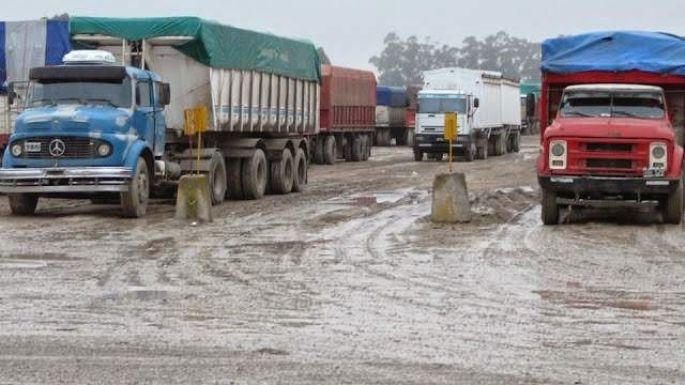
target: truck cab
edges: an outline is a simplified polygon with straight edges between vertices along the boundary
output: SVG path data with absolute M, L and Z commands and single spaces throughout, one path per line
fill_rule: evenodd
M 453 143 L 453 148 L 464 155 L 468 161 L 474 160 L 477 153 L 476 141 L 471 128 L 474 113 L 479 104 L 479 100 L 472 95 L 457 91 L 441 90 L 423 90 L 418 93 L 418 109 L 416 115 L 416 124 L 414 150 L 415 160 L 419 161 L 423 159 L 424 154 L 433 159 L 441 159 L 444 154 L 449 152 L 449 143 L 444 138 L 444 122 L 446 113 L 456 113 L 458 118 L 458 125 L 459 129 L 457 141 Z
M 155 162 L 164 152 L 166 130 L 164 108 L 169 102 L 169 88 L 155 73 L 137 68 L 117 65 L 112 53 L 101 51 L 73 51 L 64 57 L 64 65 L 41 67 L 31 69 L 25 109 L 16 119 L 15 128 L 3 157 L 3 167 L 0 171 L 0 192 L 8 194 L 11 211 L 18 215 L 32 215 L 40 197 L 77 197 L 90 198 L 119 195 L 124 216 L 139 217 L 145 214 L 155 171 Z
M 560 210 L 569 207 L 629 207 L 652 206 L 660 208 L 666 223 L 680 224 L 683 210 L 683 186 L 682 175 L 683 149 L 678 143 L 668 115 L 667 99 L 663 89 L 657 86 L 637 84 L 583 84 L 567 86 L 563 91 L 556 118 L 544 133 L 538 165 L 538 176 L 543 195 L 542 204 L 542 218 L 544 225 L 558 224 Z

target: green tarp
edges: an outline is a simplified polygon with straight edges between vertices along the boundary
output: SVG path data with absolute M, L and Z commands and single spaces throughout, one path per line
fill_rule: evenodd
M 522 81 L 520 84 L 520 91 L 521 95 L 527 95 L 531 93 L 536 94 L 534 95 L 539 96 L 541 91 L 541 85 L 539 82 L 529 81 Z
M 309 42 L 279 37 L 274 35 L 241 29 L 194 17 L 141 18 L 122 18 L 74 17 L 70 21 L 70 30 L 72 35 L 81 34 L 90 34 L 103 35 L 130 40 L 139 40 L 156 37 L 173 36 L 193 37 L 193 40 L 176 47 L 181 52 L 208 66 L 227 69 L 252 70 L 287 76 L 299 79 L 320 81 L 320 60 L 315 46 Z

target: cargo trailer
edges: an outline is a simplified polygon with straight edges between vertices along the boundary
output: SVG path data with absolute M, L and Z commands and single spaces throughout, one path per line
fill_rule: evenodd
M 389 146 L 394 143 L 398 145 L 406 145 L 413 140 L 413 130 L 408 121 L 409 107 L 408 89 L 404 87 L 377 86 L 376 126 L 375 143 L 378 146 Z
M 351 161 L 366 161 L 370 156 L 375 123 L 376 93 L 376 79 L 373 72 L 328 65 L 323 65 L 320 101 L 320 130 L 318 135 L 312 136 L 311 141 L 314 162 L 320 164 L 332 164 L 339 158 Z
M 92 50 L 69 52 L 62 66 L 37 67 L 31 70 L 27 109 L 18 117 L 0 175 L 0 191 L 10 194 L 10 207 L 15 214 L 33 214 L 39 197 L 83 197 L 95 199 L 119 197 L 124 216 L 137 217 L 144 215 L 150 195 L 167 195 L 175 191 L 176 183 L 182 175 L 198 171 L 209 176 L 212 203 L 218 204 L 228 197 L 234 199 L 258 199 L 266 193 L 283 194 L 300 191 L 307 180 L 309 137 L 317 136 L 319 129 L 320 62 L 316 49 L 311 43 L 226 26 L 192 17 L 131 19 L 77 17 L 69 20 L 73 43 Z M 199 119 L 205 115 L 206 130 L 200 140 L 183 135 L 189 113 Z
M 424 89 L 418 93 L 419 107 L 416 119 L 416 130 L 414 148 L 415 160 L 421 161 L 426 153 L 431 158 L 442 159 L 443 155 L 449 152 L 449 144 L 444 139 L 444 123 L 445 113 L 452 112 L 458 115 L 459 134 L 457 139 L 452 145 L 456 153 L 463 155 L 468 162 L 477 158 L 485 159 L 490 155 L 501 155 L 509 151 L 519 151 L 521 119 L 519 82 L 508 79 L 498 72 L 457 68 L 446 68 L 424 72 Z
M 62 57 L 71 50 L 71 44 L 69 36 L 68 22 L 55 20 L 37 20 L 29 21 L 0 22 L 0 110 L 2 114 L 0 118 L 0 154 L 5 150 L 15 119 L 21 112 L 26 94 L 26 87 L 28 83 L 29 72 L 32 67 L 62 64 Z M 11 89 L 7 89 L 9 84 L 13 84 Z

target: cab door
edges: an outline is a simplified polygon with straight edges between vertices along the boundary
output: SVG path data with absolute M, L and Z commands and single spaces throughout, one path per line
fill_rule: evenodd
M 161 102 L 162 98 L 160 93 L 162 88 L 160 82 L 154 80 L 153 85 L 153 101 L 154 111 L 153 115 L 154 119 L 154 153 L 155 157 L 161 156 L 164 154 L 166 138 L 166 124 L 164 110 L 165 106 Z
M 156 152 L 155 145 L 155 112 L 153 96 L 153 85 L 150 79 L 138 79 L 136 83 L 136 110 L 134 118 L 134 124 L 140 138 L 147 142 L 150 147 Z

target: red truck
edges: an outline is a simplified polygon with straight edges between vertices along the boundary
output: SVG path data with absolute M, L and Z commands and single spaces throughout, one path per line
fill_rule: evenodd
M 322 65 L 322 74 L 320 106 L 320 133 L 312 138 L 313 159 L 316 164 L 333 164 L 339 157 L 351 161 L 367 161 L 371 153 L 372 137 L 375 131 L 376 90 L 377 81 L 373 72 L 327 65 Z
M 541 124 L 544 128 L 541 138 L 541 155 L 537 164 L 538 178 L 542 193 L 542 220 L 545 225 L 558 225 L 562 209 L 574 207 L 657 207 L 661 212 L 665 223 L 680 224 L 683 211 L 683 156 L 682 139 L 685 116 L 685 41 L 672 35 L 640 32 L 605 32 L 552 39 L 543 43 L 542 88 L 540 103 Z

